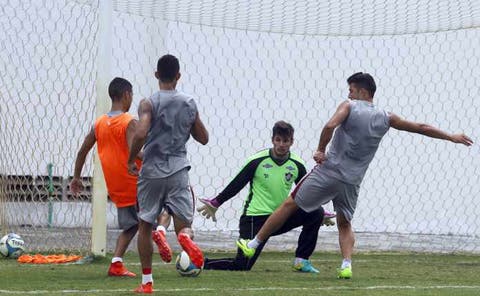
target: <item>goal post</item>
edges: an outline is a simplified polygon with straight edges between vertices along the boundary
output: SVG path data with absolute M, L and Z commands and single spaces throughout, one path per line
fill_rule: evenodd
M 189 141 L 190 177 L 196 196 L 212 197 L 219 193 L 237 173 L 249 155 L 271 146 L 271 128 L 276 120 L 288 121 L 295 127 L 295 141 L 292 150 L 306 161 L 308 170 L 315 166 L 311 156 L 318 143 L 320 131 L 339 103 L 347 98 L 346 78 L 357 71 L 371 72 L 379 87 L 374 100 L 378 106 L 408 119 L 429 123 L 451 132 L 463 132 L 477 139 L 476 129 L 480 125 L 478 91 L 480 60 L 480 1 L 468 0 L 363 1 L 359 0 L 322 1 L 134 0 L 3 0 L 0 6 L 0 24 L 4 29 L 0 37 L 0 230 L 16 232 L 23 236 L 28 247 L 39 251 L 64 249 L 103 255 L 112 250 L 119 232 L 115 207 L 107 200 L 100 164 L 92 152 L 81 175 L 87 188 L 80 196 L 73 196 L 68 188 L 73 172 L 75 153 L 99 114 L 106 112 L 110 104 L 107 92 L 108 83 L 115 77 L 123 77 L 132 82 L 134 97 L 130 113 L 136 115 L 139 101 L 159 89 L 154 75 L 157 59 L 167 52 L 179 57 L 182 76 L 177 88 L 195 96 L 201 115 L 210 132 L 210 143 L 204 147 Z M 362 185 L 353 224 L 359 250 L 401 250 L 427 252 L 480 252 L 480 223 L 476 220 L 480 206 L 478 178 L 479 150 L 392 130 L 384 139 Z M 217 210 L 217 224 L 196 214 L 193 225 L 202 249 L 231 249 L 238 234 L 238 222 L 247 193 L 246 189 Z M 321 227 L 318 250 L 338 250 L 337 232 L 334 227 Z M 281 249 L 295 248 L 298 230 L 271 240 L 267 247 Z M 46 169 L 49 162 L 54 164 L 51 181 Z M 54 190 L 49 192 L 49 181 Z
M 103 0 L 99 2 L 98 33 L 98 38 L 97 75 L 95 87 L 97 96 L 96 101 L 96 118 L 109 111 L 110 99 L 108 93 L 108 86 L 111 80 L 112 34 L 113 34 L 112 23 L 112 19 L 113 9 L 112 0 Z M 93 180 L 92 205 L 92 254 L 105 256 L 107 249 L 107 198 L 108 194 L 104 180 L 104 176 L 97 152 L 94 159 Z

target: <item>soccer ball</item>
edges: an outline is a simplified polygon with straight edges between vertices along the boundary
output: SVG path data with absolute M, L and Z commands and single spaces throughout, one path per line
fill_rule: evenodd
M 178 273 L 182 276 L 190 277 L 194 277 L 198 276 L 201 272 L 203 268 L 203 266 L 199 267 L 195 266 L 191 261 L 188 255 L 185 251 L 183 251 L 177 256 L 176 261 L 176 269 Z
M 21 255 L 22 255 L 25 250 L 25 244 L 22 238 L 18 235 L 14 233 L 10 233 L 1 238 L 0 243 L 0 252 L 4 257 L 11 258 L 17 258 Z

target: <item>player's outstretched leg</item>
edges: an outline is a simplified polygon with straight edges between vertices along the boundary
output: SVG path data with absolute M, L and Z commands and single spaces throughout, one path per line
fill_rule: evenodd
M 190 259 L 194 265 L 198 267 L 202 267 L 204 263 L 204 257 L 202 252 L 200 248 L 194 243 L 189 234 L 182 232 L 183 233 L 179 233 L 178 238 L 179 243 L 184 251 L 189 255 Z
M 185 233 L 186 232 L 182 232 L 178 234 L 178 241 L 182 248 L 189 256 L 191 261 L 194 265 L 198 267 L 202 267 L 204 263 L 204 257 L 202 252 L 200 248 L 194 243 L 189 234 Z
M 257 247 L 268 239 L 270 235 L 274 233 L 282 227 L 288 218 L 292 216 L 298 209 L 298 207 L 291 196 L 285 200 L 268 218 L 259 231 L 253 240 L 249 240 L 241 239 L 237 240 L 236 244 L 242 251 L 247 258 L 251 258 L 255 253 Z
M 169 263 L 167 262 L 171 262 L 172 258 L 172 250 L 167 241 L 165 228 L 162 228 L 160 225 L 156 230 L 152 232 L 152 238 L 156 245 L 157 245 L 160 256 L 164 262 Z
M 240 249 L 243 253 L 245 257 L 250 258 L 254 256 L 256 249 L 256 248 L 249 247 L 248 244 L 251 241 L 247 239 L 241 239 L 241 238 L 236 241 L 236 244 Z

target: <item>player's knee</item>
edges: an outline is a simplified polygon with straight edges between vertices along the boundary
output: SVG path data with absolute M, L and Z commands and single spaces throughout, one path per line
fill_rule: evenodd
M 298 207 L 293 198 L 290 197 L 286 199 L 281 206 L 284 211 L 287 211 L 292 212 L 298 209 Z
M 296 206 L 295 200 L 293 199 L 291 195 L 285 200 L 284 205 L 291 206 Z
M 127 229 L 123 229 L 123 231 L 122 232 L 126 234 L 131 234 L 131 233 L 135 234 L 137 232 L 138 228 L 138 224 L 137 224 L 135 225 L 134 225 Z
M 148 222 L 141 219 L 139 219 L 139 222 L 137 226 L 139 231 L 148 232 L 152 230 L 153 226 L 152 224 Z
M 351 222 L 348 220 L 342 215 L 337 215 L 337 225 L 339 230 L 347 230 L 351 229 Z

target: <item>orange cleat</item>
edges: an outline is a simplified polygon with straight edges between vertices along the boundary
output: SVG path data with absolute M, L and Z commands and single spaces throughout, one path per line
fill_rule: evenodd
M 160 256 L 164 262 L 169 263 L 167 262 L 171 262 L 172 258 L 172 250 L 168 243 L 166 239 L 165 233 L 162 231 L 157 231 L 152 231 L 152 238 L 153 240 L 156 244 L 158 248 Z
M 186 233 L 180 233 L 178 236 L 178 241 L 180 244 L 182 248 L 189 256 L 192 263 L 196 266 L 200 268 L 203 267 L 204 261 L 203 253 L 200 249 L 191 239 Z
M 133 291 L 136 293 L 140 293 L 149 294 L 153 293 L 153 286 L 152 282 L 149 282 L 145 284 L 142 284 Z
M 135 277 L 136 275 L 135 273 L 128 271 L 122 262 L 116 262 L 111 264 L 109 269 L 108 272 L 108 276 L 125 277 Z

